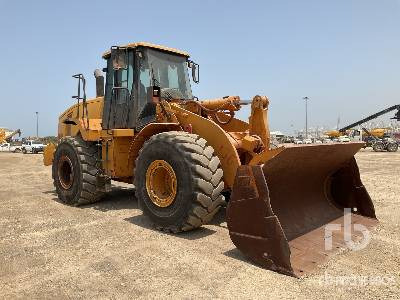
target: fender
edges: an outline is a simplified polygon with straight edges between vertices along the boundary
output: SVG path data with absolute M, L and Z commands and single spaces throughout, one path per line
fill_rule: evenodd
M 152 136 L 156 134 L 168 131 L 182 131 L 182 127 L 177 123 L 150 123 L 143 128 L 139 133 L 135 135 L 133 140 L 130 146 L 128 160 L 128 164 L 134 166 L 135 162 L 140 150 L 145 142 Z
M 236 149 L 228 135 L 220 126 L 213 121 L 195 114 L 176 105 L 172 104 L 171 107 L 175 112 L 177 118 L 182 127 L 191 126 L 193 133 L 197 134 L 207 140 L 208 144 L 214 148 L 216 154 L 220 160 L 224 175 L 224 180 L 226 187 L 232 188 L 237 170 L 241 163 Z

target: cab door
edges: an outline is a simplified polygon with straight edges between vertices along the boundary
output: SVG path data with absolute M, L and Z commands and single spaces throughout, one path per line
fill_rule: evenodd
M 115 70 L 113 67 L 111 57 L 109 60 L 108 58 L 107 71 L 106 87 L 103 114 L 103 128 L 108 129 L 115 129 L 132 128 L 132 124 L 134 116 L 133 113 L 133 103 L 135 98 L 133 94 L 134 78 L 134 58 L 133 51 L 128 51 L 126 67 Z

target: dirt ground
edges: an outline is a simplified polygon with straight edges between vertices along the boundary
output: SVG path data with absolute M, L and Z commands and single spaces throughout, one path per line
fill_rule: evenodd
M 153 230 L 147 218 L 141 214 L 131 188 L 127 186 L 114 190 L 103 202 L 79 208 L 66 206 L 57 201 L 52 182 L 50 168 L 42 166 L 42 155 L 0 153 L 0 298 L 8 299 L 21 298 L 37 299 L 90 298 L 215 298 L 350 299 L 400 299 L 400 184 L 400 153 L 375 153 L 365 149 L 357 155 L 363 181 L 373 199 L 380 224 L 376 230 L 368 247 L 359 251 L 344 251 L 336 256 L 316 274 L 300 279 L 285 276 L 258 267 L 247 261 L 236 249 L 230 241 L 222 210 L 213 223 L 193 232 L 176 235 L 166 234 Z

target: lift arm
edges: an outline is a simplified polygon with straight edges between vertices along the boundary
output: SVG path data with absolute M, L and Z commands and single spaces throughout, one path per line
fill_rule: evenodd
M 362 127 L 362 129 L 367 135 L 371 137 L 376 141 L 379 139 L 377 138 L 373 135 L 364 127 Z

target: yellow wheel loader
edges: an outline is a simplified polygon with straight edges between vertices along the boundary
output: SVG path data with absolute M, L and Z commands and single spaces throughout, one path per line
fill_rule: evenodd
M 374 227 L 376 220 L 373 204 L 360 179 L 354 155 L 362 147 L 362 143 L 315 145 L 271 149 L 267 115 L 269 100 L 266 96 L 256 96 L 250 101 L 241 100 L 237 95 L 201 101 L 192 95 L 189 73 L 196 84 L 199 80 L 199 66 L 191 60 L 186 52 L 162 46 L 140 42 L 121 46 L 114 46 L 102 55 L 108 65 L 103 69 L 105 80 L 100 70 L 96 70 L 96 99 L 86 100 L 86 81 L 82 74 L 73 75 L 78 81 L 77 103 L 65 111 L 59 118 L 58 132 L 59 142 L 47 146 L 44 152 L 44 163 L 52 166 L 52 174 L 59 199 L 69 205 L 82 205 L 100 200 L 109 189 L 111 180 L 134 184 L 136 196 L 140 207 L 158 229 L 174 233 L 195 229 L 209 222 L 221 207 L 227 205 L 227 223 L 231 239 L 238 249 L 255 262 L 267 268 L 289 275 L 298 276 L 312 271 L 336 249 L 345 245 L 343 222 L 348 217 L 367 228 Z M 336 223 L 341 227 L 330 235 L 334 249 L 325 249 L 326 233 L 325 226 Z M 252 105 L 248 123 L 234 117 L 243 105 Z M 351 208 L 349 215 L 344 214 L 344 208 Z M 352 230 L 352 238 L 358 234 Z

